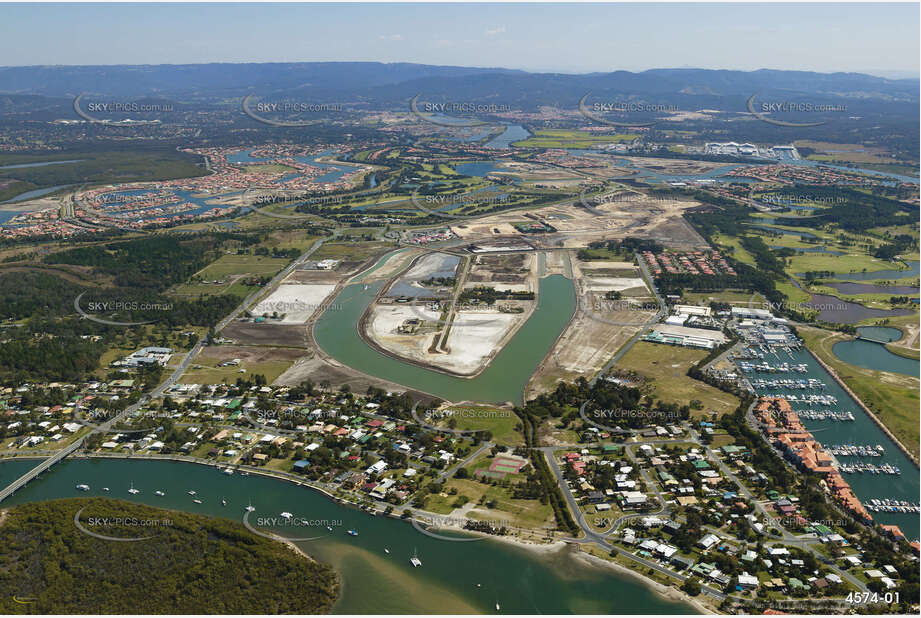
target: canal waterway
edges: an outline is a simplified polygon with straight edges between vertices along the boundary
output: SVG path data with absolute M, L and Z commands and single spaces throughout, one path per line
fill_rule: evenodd
M 296 543 L 308 554 L 333 566 L 342 578 L 341 597 L 332 610 L 337 614 L 393 614 L 496 613 L 495 604 L 499 602 L 503 614 L 688 614 L 695 610 L 687 604 L 666 601 L 637 579 L 606 568 L 589 565 L 563 550 L 552 554 L 532 551 L 488 538 L 475 542 L 452 542 L 424 536 L 406 522 L 371 515 L 330 501 L 319 492 L 275 479 L 258 476 L 224 475 L 212 466 L 166 461 L 79 459 L 65 461 L 6 500 L 4 506 L 62 498 L 103 496 L 242 522 L 245 506 L 250 503 L 256 509 L 249 517 L 249 524 L 259 528 L 259 518 L 276 518 L 285 510 L 298 518 L 324 521 L 316 526 L 272 527 L 266 529 L 289 538 L 322 538 Z M 7 484 L 36 462 L 14 461 L 0 463 L 0 482 Z M 408 560 L 416 552 L 423 565 L 414 569 Z M 87 493 L 75 489 L 81 482 L 91 486 Z M 132 495 L 127 491 L 132 485 L 142 493 Z M 193 504 L 190 489 L 202 503 Z M 359 534 L 353 537 L 346 532 L 351 529 Z M 161 497 L 154 494 L 158 489 L 166 494 Z
M 784 396 L 795 395 L 801 398 L 809 394 L 828 394 L 837 398 L 836 405 L 808 405 L 800 401 L 790 401 L 795 411 L 818 411 L 827 409 L 852 412 L 856 421 L 809 420 L 803 416 L 802 423 L 826 447 L 833 445 L 882 445 L 886 451 L 884 457 L 846 457 L 839 460 L 848 463 L 855 463 L 861 460 L 877 465 L 890 464 L 901 469 L 901 475 L 872 474 L 868 472 L 841 475 L 848 481 L 858 498 L 866 504 L 872 499 L 895 499 L 918 503 L 921 486 L 918 469 L 818 362 L 807 349 L 792 351 L 792 357 L 782 352 L 765 355 L 764 362 L 772 363 L 807 364 L 808 372 L 787 374 L 752 372 L 744 373 L 747 378 L 770 380 L 788 378 L 799 380 L 813 378 L 824 382 L 826 390 L 792 389 L 777 387 L 756 388 L 757 394 L 763 396 Z M 896 524 L 911 541 L 919 538 L 919 514 L 871 512 L 874 521 L 884 524 Z
M 473 378 L 455 377 L 398 360 L 374 350 L 359 336 L 357 324 L 379 290 L 382 282 L 367 285 L 353 284 L 345 287 L 319 319 L 314 330 L 315 339 L 325 352 L 340 362 L 362 372 L 456 402 L 466 400 L 521 403 L 524 389 L 530 377 L 564 328 L 575 310 L 576 300 L 573 282 L 559 274 L 540 279 L 537 306 L 531 316 L 482 373 Z

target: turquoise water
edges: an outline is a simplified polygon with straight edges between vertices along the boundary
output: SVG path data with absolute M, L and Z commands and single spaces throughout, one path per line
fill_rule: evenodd
M 900 476 L 876 475 L 868 473 L 843 475 L 859 498 L 866 503 L 870 499 L 893 498 L 918 503 L 921 487 L 919 471 L 875 423 L 823 368 L 807 350 L 800 350 L 793 353 L 793 359 L 783 353 L 776 357 L 770 353 L 764 358 L 768 362 L 806 363 L 809 367 L 808 373 L 794 375 L 796 379 L 816 378 L 824 382 L 828 387 L 823 393 L 835 396 L 839 403 L 830 409 L 853 412 L 856 420 L 851 422 L 801 420 L 807 429 L 824 445 L 841 444 L 884 445 L 885 455 L 879 458 L 867 458 L 877 465 L 888 463 L 901 468 Z M 871 513 L 875 522 L 886 524 L 896 524 L 910 540 L 919 539 L 919 514 L 895 513 Z M 757 391 L 759 395 L 792 394 L 802 395 L 811 391 L 765 388 Z M 807 406 L 800 402 L 790 402 L 794 410 L 819 410 L 826 406 Z M 777 379 L 777 374 L 753 372 L 745 374 L 752 378 Z M 846 458 L 850 461 L 856 458 Z
M 897 355 L 891 352 L 882 344 L 864 340 L 855 339 L 836 343 L 833 347 L 833 353 L 841 360 L 860 367 L 882 371 L 899 373 L 919 378 L 919 361 Z M 858 332 L 860 336 L 880 341 L 890 342 L 899 340 L 902 335 L 900 329 L 889 327 L 871 327 L 858 327 Z
M 865 327 L 860 327 L 857 329 L 860 336 L 867 337 L 879 341 L 883 341 L 890 342 L 899 340 L 902 336 L 902 332 L 899 328 L 880 326 L 867 326 Z
M 356 370 L 455 402 L 467 400 L 522 403 L 524 388 L 530 377 L 568 322 L 575 309 L 575 294 L 572 281 L 560 275 L 551 275 L 540 280 L 537 309 L 481 374 L 469 379 L 451 376 L 397 360 L 374 350 L 360 337 L 356 325 L 377 292 L 382 282 L 369 285 L 366 290 L 360 283 L 347 286 L 330 305 L 338 310 L 327 310 L 318 320 L 314 332 L 317 342 L 326 353 Z
M 323 537 L 297 543 L 306 553 L 333 566 L 342 578 L 342 593 L 332 612 L 338 614 L 389 614 L 494 613 L 498 601 L 504 614 L 694 614 L 689 605 L 665 601 L 635 578 L 590 565 L 564 552 L 542 555 L 490 539 L 473 542 L 450 542 L 423 535 L 406 522 L 369 515 L 359 510 L 335 504 L 316 491 L 286 482 L 258 476 L 224 475 L 212 467 L 180 462 L 90 459 L 65 461 L 11 497 L 2 506 L 61 498 L 103 496 L 242 522 L 244 506 L 250 503 L 257 509 L 248 520 L 258 528 L 258 517 L 275 517 L 287 510 L 297 518 L 325 520 L 334 525 L 331 533 L 323 525 L 290 529 L 275 527 L 270 530 L 290 538 Z M 8 483 L 35 462 L 13 461 L 0 464 L 0 482 Z M 424 566 L 414 569 L 408 561 L 416 551 Z M 188 490 L 195 490 L 203 505 L 194 504 Z M 88 493 L 74 489 L 78 483 L 91 485 Z M 131 484 L 142 492 L 133 496 L 127 492 Z M 162 498 L 153 494 L 157 489 L 166 493 Z M 347 535 L 349 529 L 357 530 L 358 536 Z M 222 507 L 221 497 L 229 503 Z

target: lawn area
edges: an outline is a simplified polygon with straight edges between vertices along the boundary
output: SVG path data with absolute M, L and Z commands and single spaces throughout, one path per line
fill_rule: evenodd
M 723 433 L 715 434 L 712 439 L 710 446 L 714 449 L 729 445 L 734 444 L 734 437 L 725 432 Z
M 791 273 L 813 271 L 828 271 L 840 273 L 886 270 L 899 270 L 901 265 L 872 257 L 867 255 L 846 255 L 838 256 L 826 254 L 799 254 L 791 258 L 787 271 Z
M 839 376 L 854 392 L 880 419 L 908 450 L 917 457 L 921 449 L 918 414 L 919 406 L 919 380 L 913 377 L 857 367 L 839 360 L 832 352 L 833 345 L 838 342 L 850 339 L 850 336 L 810 327 L 801 327 L 797 330 L 809 349 L 837 372 Z
M 725 249 L 725 253 L 739 261 L 755 267 L 755 261 L 753 256 L 739 244 L 738 238 L 724 235 L 717 233 L 713 235 L 713 244 Z
M 811 297 L 807 292 L 794 286 L 789 280 L 775 282 L 775 288 L 787 297 L 787 301 L 792 305 L 800 307 L 803 303 L 807 303 Z
M 720 414 L 730 413 L 736 409 L 740 401 L 735 397 L 687 376 L 686 371 L 709 353 L 705 350 L 678 347 L 639 341 L 616 364 L 617 368 L 632 369 L 654 381 L 654 397 L 665 402 L 673 402 L 684 405 L 695 399 L 702 402 L 704 409 L 692 412 L 692 416 L 708 416 L 712 410 Z
M 207 384 L 235 383 L 238 377 L 250 377 L 254 375 L 261 375 L 265 376 L 267 383 L 271 383 L 293 364 L 293 360 L 272 360 L 257 362 L 252 362 L 244 360 L 237 366 L 216 367 L 216 362 L 200 356 L 199 363 L 193 364 L 182 376 L 179 381 L 182 383 Z M 241 373 L 240 369 L 245 369 L 245 373 Z
M 494 508 L 479 506 L 468 514 L 469 519 L 484 520 L 508 520 L 510 524 L 514 526 L 534 529 L 548 525 L 552 518 L 552 507 L 548 504 L 542 504 L 538 499 L 520 499 L 512 498 L 508 489 L 503 487 L 491 485 L 468 479 L 450 479 L 446 484 L 446 489 L 455 488 L 459 494 L 470 498 L 473 504 L 477 504 L 483 496 L 487 502 L 494 502 Z
M 334 259 L 356 261 L 364 260 L 374 255 L 382 254 L 388 250 L 396 247 L 395 243 L 381 242 L 369 242 L 357 243 L 353 242 L 345 243 L 338 243 L 326 242 L 311 257 L 312 260 Z
M 230 275 L 240 275 L 238 274 L 272 276 L 285 267 L 291 261 L 286 258 L 275 258 L 263 256 L 225 254 L 197 273 L 192 277 L 198 277 L 204 280 L 222 279 Z
M 452 416 L 438 418 L 435 424 L 439 426 L 449 427 L 450 420 L 454 420 L 453 428 L 461 430 L 473 430 L 480 431 L 487 430 L 493 433 L 491 441 L 501 445 L 514 446 L 523 445 L 523 435 L 514 428 L 521 423 L 519 417 L 511 410 L 486 406 L 452 406 L 447 409 L 455 412 Z
M 614 521 L 624 513 L 613 503 L 611 510 L 603 511 L 597 511 L 596 505 L 588 504 L 584 504 L 579 506 L 584 517 L 584 521 L 594 530 L 598 532 L 604 531 L 610 529 Z M 609 501 L 616 504 L 616 500 L 612 497 Z
M 307 235 L 303 230 L 293 230 L 275 230 L 270 233 L 268 238 L 258 246 L 270 248 L 287 249 L 295 248 L 302 252 L 310 248 L 320 237 Z

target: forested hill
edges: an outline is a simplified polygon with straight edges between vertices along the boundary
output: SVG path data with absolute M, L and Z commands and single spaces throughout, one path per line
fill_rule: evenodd
M 7 614 L 262 614 L 305 614 L 328 613 L 338 595 L 338 578 L 331 568 L 298 554 L 283 544 L 251 533 L 240 523 L 101 498 L 59 500 L 16 506 L 0 514 L 0 613 Z M 79 530 L 73 520 L 79 509 L 84 528 L 112 537 L 140 537 L 139 530 L 150 539 L 134 542 L 118 542 L 94 537 Z M 92 524 L 106 518 L 145 521 L 145 525 L 117 526 Z
M 918 102 L 918 79 L 889 79 L 857 73 L 823 73 L 779 70 L 735 71 L 686 68 L 680 69 L 656 69 L 639 72 L 615 70 L 585 74 L 540 73 L 489 67 L 460 67 L 402 63 L 353 62 L 310 62 L 298 63 L 78 66 L 0 67 L 0 94 L 72 97 L 83 92 L 110 95 L 179 97 L 185 100 L 218 100 L 250 94 L 295 95 L 305 99 L 331 97 L 346 101 L 368 100 L 380 102 L 401 101 L 422 92 L 433 96 L 445 94 L 502 102 L 571 105 L 591 89 L 596 95 L 673 96 L 679 95 L 700 102 L 773 93 L 814 95 L 831 100 L 842 98 L 883 103 L 914 103 Z

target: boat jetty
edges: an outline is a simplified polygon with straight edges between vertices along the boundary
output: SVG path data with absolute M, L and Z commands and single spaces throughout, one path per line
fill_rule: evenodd
M 835 458 L 814 437 L 801 422 L 799 415 L 785 398 L 761 398 L 755 410 L 757 416 L 769 441 L 783 453 L 786 458 L 802 468 L 821 475 L 827 490 L 842 507 L 868 522 L 872 522 L 872 517 L 835 466 Z

